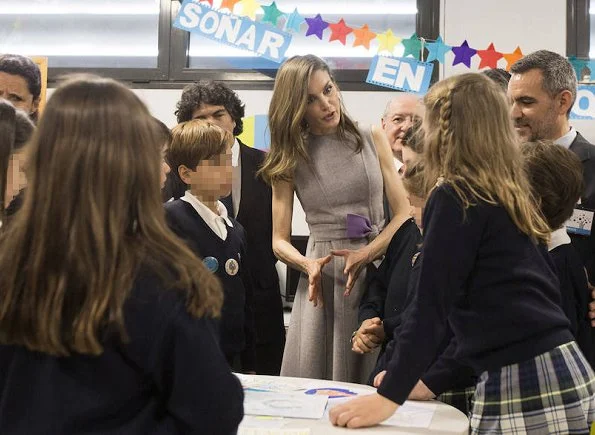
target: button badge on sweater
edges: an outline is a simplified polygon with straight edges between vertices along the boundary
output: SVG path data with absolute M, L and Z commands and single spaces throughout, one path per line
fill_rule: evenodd
M 235 259 L 231 258 L 226 261 L 225 266 L 225 270 L 227 274 L 231 276 L 234 276 L 238 273 L 239 269 L 239 265 L 238 263 Z
M 208 270 L 213 273 L 215 273 L 218 269 L 219 265 L 218 260 L 214 257 L 210 256 L 203 258 L 203 263 Z

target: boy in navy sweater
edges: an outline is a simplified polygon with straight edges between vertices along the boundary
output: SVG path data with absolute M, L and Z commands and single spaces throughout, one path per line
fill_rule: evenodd
M 554 263 L 560 284 L 562 307 L 570 322 L 570 328 L 580 349 L 591 365 L 595 367 L 592 344 L 592 330 L 588 316 L 589 291 L 586 274 L 580 257 L 566 231 L 564 224 L 570 217 L 583 191 L 583 175 L 581 162 L 575 153 L 550 141 L 524 143 L 522 149 L 524 167 L 531 184 L 532 192 L 546 221 L 552 230 L 551 239 L 548 245 L 549 253 Z
M 187 243 L 192 250 L 201 258 L 206 267 L 220 279 L 224 292 L 224 301 L 220 326 L 220 345 L 231 367 L 247 373 L 255 373 L 255 339 L 252 309 L 252 286 L 249 271 L 243 267 L 246 254 L 246 238 L 244 228 L 232 217 L 227 215 L 226 208 L 218 199 L 229 194 L 232 180 L 231 149 L 234 140 L 232 134 L 212 124 L 199 120 L 191 120 L 180 124 L 172 130 L 173 139 L 167 153 L 167 160 L 172 168 L 189 188 L 182 197 L 165 204 L 166 218 L 172 230 Z

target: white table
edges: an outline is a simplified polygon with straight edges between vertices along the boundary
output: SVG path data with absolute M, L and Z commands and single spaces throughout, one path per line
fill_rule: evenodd
M 432 434 L 459 435 L 468 434 L 469 426 L 469 419 L 456 408 L 438 401 L 430 401 L 426 402 L 416 401 L 414 405 L 431 408 L 436 407 L 429 428 L 421 428 L 386 426 L 378 426 L 356 430 L 336 427 L 331 424 L 327 417 L 317 420 L 312 419 L 290 418 L 276 419 L 277 423 L 282 425 L 281 429 L 267 431 L 262 429 L 256 430 L 254 426 L 254 417 L 246 417 L 240 426 L 239 435 L 252 434 L 285 433 L 291 433 L 288 429 L 309 429 L 309 435 L 348 434 L 354 435 L 358 433 L 366 434 Z M 315 388 L 340 388 L 358 392 L 375 391 L 375 389 L 369 386 L 349 383 L 301 378 L 252 375 L 252 376 L 241 375 L 242 379 L 258 384 L 263 383 L 273 387 L 278 387 L 282 391 L 287 387 L 304 388 L 308 389 Z

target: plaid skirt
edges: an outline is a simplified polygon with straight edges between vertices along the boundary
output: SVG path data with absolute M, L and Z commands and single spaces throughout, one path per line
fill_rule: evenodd
M 574 341 L 560 346 L 527 361 L 503 367 L 498 370 L 482 373 L 476 387 L 471 415 L 470 434 L 589 434 L 589 429 L 595 420 L 595 375 Z
M 443 393 L 436 397 L 436 400 L 440 401 L 456 408 L 467 416 L 469 416 L 471 412 L 473 404 L 473 399 L 476 387 L 475 386 L 462 389 L 451 390 Z

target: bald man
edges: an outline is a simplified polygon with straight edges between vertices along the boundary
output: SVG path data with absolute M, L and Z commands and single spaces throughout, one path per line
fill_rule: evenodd
M 405 93 L 399 93 L 388 102 L 381 120 L 382 127 L 389 141 L 394 156 L 396 160 L 397 170 L 401 166 L 402 158 L 402 140 L 405 133 L 413 124 L 414 117 L 418 116 L 422 116 L 422 108 L 419 98 L 413 94 Z

